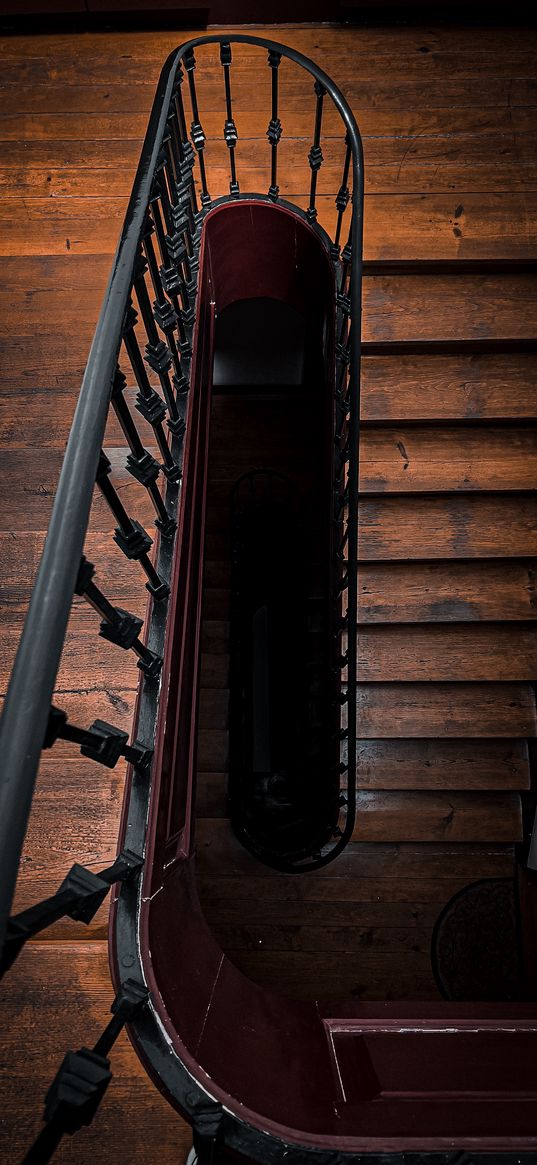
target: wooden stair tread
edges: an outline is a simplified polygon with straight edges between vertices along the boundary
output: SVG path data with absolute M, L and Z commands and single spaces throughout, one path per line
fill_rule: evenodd
M 420 491 L 519 490 L 534 489 L 537 476 L 537 432 L 530 428 L 469 426 L 455 427 L 447 425 L 441 426 L 399 427 L 395 429 L 384 427 L 363 429 L 360 441 L 360 486 L 363 493 L 415 492 Z
M 361 365 L 361 416 L 364 421 L 420 421 L 435 420 L 441 422 L 537 418 L 535 383 L 537 372 L 537 354 L 509 354 L 474 355 L 364 356 Z
M 523 683 L 432 683 L 383 683 L 358 684 L 357 700 L 359 736 L 364 739 L 435 738 L 469 738 L 484 737 L 505 738 L 534 737 L 537 731 L 537 719 L 534 693 L 531 685 Z M 216 687 L 205 684 L 200 692 L 200 731 L 216 726 L 226 727 L 230 694 L 225 686 Z
M 490 842 L 520 842 L 522 835 L 522 819 L 520 798 L 517 793 L 421 792 L 390 792 L 358 792 L 357 797 L 357 813 L 353 841 L 431 841 L 440 840 Z

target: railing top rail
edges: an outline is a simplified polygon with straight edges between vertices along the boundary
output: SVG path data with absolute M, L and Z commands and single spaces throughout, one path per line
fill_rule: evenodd
M 308 71 L 325 88 L 341 115 L 352 151 L 355 206 L 351 271 L 358 273 L 361 256 L 363 177 L 363 154 L 359 131 L 350 107 L 332 79 L 308 57 L 278 42 L 246 34 L 212 34 L 191 39 L 170 54 L 162 69 L 128 207 L 88 359 L 66 449 L 45 544 L 6 697 L 0 728 L 0 749 L 3 763 L 0 784 L 0 948 L 9 914 L 29 815 L 38 766 L 86 531 L 125 315 L 133 282 L 133 273 L 178 68 L 188 51 L 204 45 L 223 43 L 248 44 L 275 51 Z M 355 368 L 359 359 L 359 327 L 354 334 Z

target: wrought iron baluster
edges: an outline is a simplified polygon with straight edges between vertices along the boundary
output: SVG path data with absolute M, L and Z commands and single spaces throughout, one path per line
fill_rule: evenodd
M 143 866 L 144 859 L 125 848 L 112 865 L 96 873 L 76 863 L 72 867 L 62 882 L 55 894 L 10 918 L 8 922 L 5 944 L 0 959 L 0 976 L 6 973 L 13 964 L 27 941 L 60 919 L 66 916 L 87 925 L 92 921 L 114 883 L 126 881 Z
M 112 391 L 111 402 L 131 451 L 126 460 L 126 468 L 135 479 L 147 489 L 157 515 L 155 524 L 165 537 L 171 536 L 177 527 L 173 518 L 168 512 L 157 484 L 161 466 L 143 445 L 123 394 L 126 386 L 126 379 L 122 372 L 117 368 Z
M 348 137 L 348 135 L 345 136 L 346 148 L 342 180 L 336 199 L 336 207 L 338 214 L 334 239 L 334 243 L 330 249 L 333 258 L 339 257 L 341 233 L 344 214 L 350 198 L 350 194 L 348 186 L 348 181 L 352 152 Z
M 148 265 L 155 296 L 155 300 L 153 304 L 153 314 L 160 328 L 164 333 L 172 355 L 175 377 L 180 381 L 184 375 L 180 356 L 187 357 L 191 355 L 191 346 L 186 331 L 185 322 L 178 301 L 177 296 L 173 296 L 173 306 L 167 298 L 164 289 L 162 279 L 155 252 L 152 235 L 155 229 L 148 213 L 146 229 L 143 240 L 143 246 Z M 177 347 L 174 334 L 176 328 L 179 335 L 179 343 Z
M 182 301 L 182 314 L 184 322 L 188 324 L 193 321 L 194 313 L 191 300 L 196 288 L 193 265 L 188 253 L 188 248 L 183 243 L 180 237 L 181 233 L 179 229 L 172 235 L 167 234 L 162 220 L 160 187 L 156 184 L 150 201 L 162 262 L 160 273 L 164 289 L 170 298 L 178 315 L 181 310 L 178 300 L 180 294 Z
M 315 205 L 318 173 L 323 162 L 323 156 L 320 144 L 322 122 L 323 102 L 326 91 L 321 83 L 317 79 L 314 83 L 314 90 L 317 98 L 316 105 L 314 136 L 313 143 L 308 155 L 308 159 L 311 170 L 310 197 L 309 206 L 306 212 L 306 217 L 310 223 L 315 222 L 318 213 Z
M 111 464 L 105 453 L 101 452 L 96 478 L 96 482 L 118 524 L 113 539 L 128 559 L 139 561 L 148 579 L 146 586 L 156 601 L 164 600 L 169 594 L 169 587 L 159 576 L 148 555 L 152 542 L 151 537 L 137 521 L 129 517 L 114 486 L 109 479 Z
M 197 96 L 194 73 L 196 66 L 195 56 L 193 49 L 188 49 L 185 54 L 184 61 L 188 77 L 189 88 L 193 119 L 191 125 L 191 138 L 197 153 L 200 172 L 200 178 L 202 191 L 201 200 L 202 206 L 207 206 L 212 200 L 207 188 L 206 170 L 203 151 L 205 147 L 206 138 L 200 122 Z
M 47 1165 L 64 1135 L 72 1135 L 84 1126 L 91 1124 L 112 1077 L 108 1055 L 125 1024 L 133 1020 L 147 1003 L 149 996 L 147 988 L 139 982 L 129 979 L 123 984 L 112 1005 L 112 1018 L 92 1049 L 85 1047 L 67 1053 L 45 1098 L 44 1119 L 46 1123 L 24 1159 L 23 1165 Z
M 194 222 L 198 225 L 201 216 L 198 208 L 196 191 L 193 176 L 193 169 L 195 161 L 195 150 L 188 137 L 188 133 L 182 93 L 184 74 L 180 64 L 176 73 L 174 93 L 172 99 L 172 111 L 174 131 L 177 135 L 177 143 L 180 161 L 180 170 L 182 186 L 187 191 L 191 206 Z
M 59 738 L 80 745 L 81 754 L 109 768 L 114 768 L 121 756 L 138 769 L 145 772 L 150 766 L 154 751 L 138 741 L 128 745 L 128 734 L 114 726 L 99 719 L 93 722 L 89 729 L 70 724 L 66 713 L 55 706 L 51 706 L 47 728 L 42 748 L 51 748 Z
M 166 416 L 167 408 L 159 393 L 154 390 L 149 381 L 134 329 L 137 316 L 132 306 L 126 322 L 123 339 L 129 360 L 139 389 L 136 399 L 136 408 L 153 428 L 163 459 L 163 470 L 170 481 L 179 480 L 181 473 L 180 466 L 173 460 L 163 428 L 163 422 Z M 181 436 L 185 429 L 184 420 L 179 413 L 176 402 L 172 399 L 173 416 L 166 422 L 172 433 Z
M 142 357 L 135 330 L 138 318 L 137 313 L 131 302 L 125 319 L 123 340 L 131 363 L 140 392 L 145 399 L 150 399 L 153 392 Z M 170 380 L 166 369 L 166 373 L 159 377 L 165 398 L 168 412 L 168 426 L 174 435 L 182 435 L 184 428 L 184 422 L 179 413 L 176 400 L 172 392 Z M 168 370 L 171 365 L 171 358 L 168 363 Z
M 267 131 L 267 135 L 271 148 L 271 182 L 268 193 L 270 198 L 274 201 L 278 200 L 279 188 L 277 181 L 277 158 L 278 146 L 282 133 L 282 128 L 278 113 L 278 72 L 281 59 L 281 53 L 275 50 L 269 50 L 268 57 L 268 63 L 271 70 L 271 118 Z
M 138 657 L 138 666 L 148 678 L 156 678 L 160 673 L 163 659 L 141 642 L 139 635 L 144 621 L 130 612 L 112 605 L 94 582 L 95 566 L 83 555 L 75 587 L 75 593 L 85 598 L 101 618 L 100 635 L 108 641 L 126 650 L 132 649 Z
M 229 151 L 231 177 L 229 187 L 231 194 L 239 194 L 239 186 L 236 175 L 235 150 L 238 138 L 235 122 L 233 118 L 230 77 L 230 67 L 232 59 L 231 46 L 229 42 L 222 42 L 220 46 L 220 61 L 223 67 L 224 73 L 226 108 L 226 120 L 224 126 L 224 138 Z

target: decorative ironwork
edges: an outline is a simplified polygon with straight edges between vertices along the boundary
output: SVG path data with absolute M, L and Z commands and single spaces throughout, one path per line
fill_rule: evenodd
M 229 151 L 231 177 L 229 188 L 231 194 L 239 194 L 239 186 L 236 174 L 235 152 L 238 136 L 232 110 L 230 75 L 230 67 L 232 59 L 231 46 L 229 42 L 222 42 L 220 46 L 220 59 L 224 72 L 225 95 L 226 105 L 226 120 L 224 126 L 224 138 Z
M 278 113 L 278 72 L 282 54 L 277 50 L 270 49 L 268 55 L 268 63 L 271 70 L 271 117 L 267 131 L 267 135 L 271 148 L 271 177 L 269 191 L 269 197 L 274 201 L 278 200 L 279 188 L 277 181 L 277 162 L 278 146 L 282 133 L 282 128 Z
M 112 1078 L 110 1067 L 109 1053 L 124 1026 L 133 1020 L 147 1004 L 149 994 L 146 986 L 128 978 L 119 991 L 111 1007 L 112 1018 L 92 1049 L 83 1047 L 76 1051 L 67 1053 L 45 1098 L 44 1120 L 46 1124 L 24 1159 L 23 1165 L 43 1165 L 50 1160 L 64 1135 L 72 1135 L 84 1126 L 89 1125 L 94 1117 Z

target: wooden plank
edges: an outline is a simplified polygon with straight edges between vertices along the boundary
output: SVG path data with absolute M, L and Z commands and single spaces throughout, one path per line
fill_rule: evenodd
M 84 943 L 41 942 L 29 944 L 2 983 L 4 1026 L 1 1083 L 3 1100 L 2 1141 L 7 1159 L 20 1159 L 41 1129 L 43 1098 L 67 1049 L 93 1045 L 110 1018 L 109 1008 L 113 998 L 106 943 Z M 153 1086 L 124 1031 L 113 1046 L 113 1082 L 92 1124 L 66 1140 L 58 1156 L 86 1165 L 105 1158 L 112 1144 L 116 1165 L 151 1165 L 156 1144 L 162 1165 L 173 1165 L 186 1154 L 191 1143 L 191 1131 Z
M 421 625 L 380 625 L 361 627 L 358 632 L 358 678 L 363 681 L 380 680 L 414 681 L 419 680 L 533 680 L 537 670 L 537 631 L 532 624 L 501 624 L 471 625 L 449 623 L 441 626 Z M 203 682 L 208 686 L 220 686 L 221 682 L 227 683 L 230 628 L 226 620 L 206 620 L 202 632 L 202 648 L 206 653 L 202 667 Z M 81 651 L 86 650 L 81 638 Z
M 438 622 L 537 619 L 537 598 L 535 592 L 535 564 L 531 561 L 504 560 L 499 562 L 490 561 L 413 563 L 363 563 L 358 572 L 359 590 L 358 616 L 359 624 L 405 622 Z M 222 617 L 229 608 L 229 593 L 225 590 L 215 590 L 211 595 L 210 613 Z
M 454 739 L 439 741 L 415 740 L 359 741 L 356 780 L 360 790 L 431 790 L 488 791 L 521 790 L 530 788 L 528 750 L 526 741 L 462 741 Z M 198 817 L 226 817 L 228 813 L 227 791 L 228 779 L 228 732 L 221 730 L 202 729 L 198 737 L 198 766 L 196 812 Z M 218 765 L 220 770 L 212 771 L 213 765 Z
M 535 736 L 537 725 L 534 694 L 531 684 L 515 683 L 422 682 L 418 683 L 376 682 L 357 686 L 358 736 L 364 739 L 419 738 L 514 738 Z M 200 721 L 202 729 L 227 728 L 228 691 L 206 687 L 201 696 Z
M 537 403 L 534 387 L 537 370 L 537 357 L 533 354 L 511 354 L 444 356 L 437 355 L 401 356 L 365 356 L 362 361 L 361 384 L 361 416 L 365 421 L 422 420 L 463 420 L 517 418 L 536 419 Z
M 475 683 L 426 683 L 405 683 L 359 684 L 357 697 L 358 736 L 365 739 L 417 738 L 490 737 L 495 738 L 534 737 L 537 726 L 533 688 L 528 684 Z
M 358 678 L 362 681 L 442 681 L 533 680 L 537 672 L 537 629 L 530 624 L 498 624 L 473 624 L 370 626 L 360 629 L 358 635 Z
M 432 559 L 444 558 L 465 559 L 484 557 L 508 557 L 535 556 L 537 552 L 537 501 L 531 496 L 480 496 L 418 497 L 381 497 L 361 501 L 359 511 L 359 556 L 362 561 Z
M 405 740 L 359 741 L 356 776 L 358 787 L 364 790 L 384 789 L 421 790 L 518 790 L 528 788 L 530 783 L 528 749 L 527 741 L 482 741 L 440 740 Z
M 453 296 L 453 276 L 431 274 L 371 275 L 363 283 L 363 339 L 367 342 L 408 340 L 473 339 L 532 337 L 534 333 L 534 306 L 537 295 L 537 280 L 534 273 L 506 274 L 457 274 L 457 296 Z M 2 320 L 0 334 L 11 338 L 13 331 L 12 315 L 16 318 L 17 336 L 51 335 L 51 312 L 60 315 L 66 331 L 89 335 L 98 315 L 110 262 L 106 256 L 88 254 L 72 257 L 58 255 L 45 257 L 26 255 L 19 265 L 18 275 L 14 276 L 12 261 L 4 256 L 0 261 L 0 269 L 10 289 L 9 304 L 10 320 Z M 75 299 L 72 294 L 74 284 L 78 292 Z
M 460 191 L 452 194 L 434 194 L 368 195 L 366 199 L 364 256 L 368 259 L 410 258 L 507 257 L 534 258 L 537 254 L 537 239 L 534 227 L 537 216 L 537 193 L 470 194 Z M 114 254 L 126 208 L 126 199 L 109 197 L 96 198 L 89 209 L 86 198 L 59 198 L 27 200 L 14 220 L 9 204 L 0 205 L 0 254 L 8 256 L 45 254 L 56 255 L 72 251 L 76 254 Z M 330 233 L 334 231 L 337 214 L 333 198 L 321 195 L 318 200 L 319 222 Z M 305 210 L 308 204 L 308 198 L 298 197 L 295 202 Z
M 21 528 L 21 517 L 24 530 L 42 531 L 47 528 L 64 452 L 54 449 L 41 449 L 39 459 L 32 448 L 22 449 L 6 450 L 3 460 L 3 470 L 14 486 L 4 499 L 2 525 L 4 529 Z M 126 448 L 106 445 L 106 452 L 112 463 L 112 479 L 130 516 L 149 526 L 153 525 L 154 512 L 145 489 L 130 476 L 125 468 Z M 92 508 L 91 525 L 94 532 L 114 531 L 114 520 L 103 498 L 96 491 Z M 151 453 L 155 448 L 149 447 Z
M 357 814 L 353 840 L 375 842 L 406 841 L 419 841 L 514 842 L 522 840 L 522 818 L 520 798 L 516 793 L 497 793 L 441 792 L 395 792 L 391 791 L 360 792 L 357 796 Z
M 414 951 L 399 952 L 396 959 L 393 952 L 371 954 L 366 950 L 343 961 L 339 953 L 330 957 L 326 953 L 315 955 L 310 952 L 264 951 L 262 947 L 256 951 L 227 948 L 226 953 L 242 973 L 268 990 L 275 990 L 290 997 L 314 1001 L 318 999 L 344 999 L 361 1000 L 398 999 L 438 1000 L 438 991 L 431 972 L 429 955 Z
M 357 875 L 371 879 L 438 879 L 461 877 L 470 882 L 483 877 L 508 876 L 513 870 L 513 847 L 497 843 L 456 843 L 450 837 L 441 842 L 437 840 L 427 844 L 411 842 L 374 842 L 350 843 L 334 863 L 315 872 L 299 882 L 309 883 L 314 894 L 320 894 L 319 885 Z M 260 877 L 260 863 L 246 851 L 233 834 L 229 821 L 217 819 L 203 819 L 196 822 L 196 875 L 202 882 L 210 877 L 242 878 L 245 882 L 243 896 L 246 892 L 250 875 Z M 263 882 L 277 882 L 285 876 L 267 866 L 263 868 Z M 265 895 L 269 898 L 275 891 L 267 888 Z M 333 890 L 321 892 L 331 895 Z
M 470 275 L 458 275 L 455 284 L 452 277 L 433 275 L 373 276 L 364 280 L 363 297 L 363 340 L 368 341 L 392 341 L 412 339 L 434 340 L 441 339 L 478 339 L 500 337 L 532 337 L 535 333 L 535 308 L 537 300 L 537 281 L 534 275 Z
M 530 428 L 472 427 L 449 427 L 439 427 L 367 429 L 362 433 L 360 454 L 360 487 L 365 492 L 403 492 L 449 490 L 532 490 L 537 480 L 537 431 Z
M 506 560 L 502 561 L 391 563 L 363 563 L 359 568 L 358 624 L 437 622 L 457 622 L 534 620 L 537 616 L 537 607 L 535 575 L 536 565 L 531 559 L 526 562 Z M 204 619 L 221 622 L 229 619 L 230 592 L 228 587 L 206 587 L 204 593 Z M 0 563 L 2 556 L 2 538 L 0 534 Z M 107 578 L 106 566 L 102 577 Z

